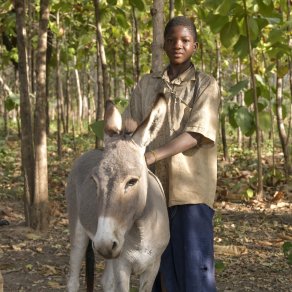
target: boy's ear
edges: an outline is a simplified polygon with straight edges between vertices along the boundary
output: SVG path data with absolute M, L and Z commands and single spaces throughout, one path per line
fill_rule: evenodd
M 194 42 L 194 53 L 196 51 L 199 45 L 198 42 Z

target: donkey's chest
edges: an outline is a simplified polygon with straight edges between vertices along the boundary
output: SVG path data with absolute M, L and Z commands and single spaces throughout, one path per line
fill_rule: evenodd
M 143 244 L 141 245 L 136 247 L 128 250 L 125 255 L 127 259 L 131 264 L 131 269 L 133 274 L 137 274 L 138 275 L 142 273 L 147 269 L 155 262 L 156 262 L 161 253 L 161 251 L 159 250 L 154 246 L 147 244 Z

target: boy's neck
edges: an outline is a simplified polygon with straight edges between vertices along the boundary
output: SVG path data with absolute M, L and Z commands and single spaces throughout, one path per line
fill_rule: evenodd
M 185 63 L 177 65 L 171 64 L 170 64 L 167 70 L 167 73 L 170 81 L 174 80 L 176 78 L 181 74 L 191 67 L 192 65 L 192 63 L 191 62 L 187 62 Z

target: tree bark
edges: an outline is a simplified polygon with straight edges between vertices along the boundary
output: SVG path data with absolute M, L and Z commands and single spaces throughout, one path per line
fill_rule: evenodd
M 41 0 L 40 5 L 39 31 L 38 36 L 38 47 L 36 65 L 36 94 L 35 117 L 35 193 L 32 210 L 32 223 L 31 227 L 38 230 L 43 231 L 47 230 L 49 226 L 48 190 L 48 179 L 47 156 L 46 115 L 46 61 L 47 39 L 47 33 L 49 17 L 49 0 Z
M 256 126 L 256 132 L 257 154 L 257 160 L 258 158 L 257 165 L 258 178 L 257 193 L 257 199 L 261 200 L 264 198 L 263 181 L 262 161 L 261 148 L 260 135 L 259 122 L 258 101 L 256 86 L 256 83 L 254 71 L 254 59 L 253 52 L 251 44 L 250 34 L 247 10 L 246 4 L 246 0 L 243 0 L 244 7 L 245 13 L 244 15 L 246 28 L 246 32 L 248 41 L 249 63 L 250 67 L 251 81 L 253 93 L 254 105 L 254 110 Z
M 240 128 L 241 127 L 238 127 L 237 132 L 237 138 L 238 148 L 241 149 L 243 148 L 243 137 L 242 132 Z M 236 76 L 237 84 L 240 81 L 241 77 L 241 62 L 239 58 L 237 60 L 236 72 Z M 241 107 L 243 104 L 243 92 L 241 91 L 236 95 L 237 102 Z
M 224 101 L 222 95 L 222 79 L 221 60 L 221 51 L 220 42 L 217 37 L 216 42 L 216 47 L 217 63 L 217 67 L 216 78 L 218 82 L 219 88 L 219 92 L 221 100 L 220 105 L 220 112 L 221 118 L 220 116 L 221 126 L 221 136 L 223 148 L 223 152 L 225 161 L 227 161 L 229 159 L 228 154 L 228 149 L 226 135 L 226 129 L 225 116 L 226 115 L 222 114 L 223 108 L 223 103 Z
M 171 19 L 175 16 L 174 9 L 174 2 L 176 1 L 172 0 L 169 0 L 169 19 Z
M 31 226 L 30 205 L 34 197 L 34 157 L 33 134 L 32 126 L 31 107 L 29 95 L 29 85 L 27 61 L 26 38 L 25 13 L 25 4 L 23 0 L 15 0 L 16 21 L 17 43 L 19 62 L 18 66 L 19 74 L 20 98 L 20 107 L 21 129 L 21 153 L 22 167 L 24 179 L 24 194 L 23 198 L 24 202 L 24 210 L 26 225 Z
M 74 70 L 76 81 L 77 93 L 77 97 L 78 113 L 77 120 L 78 130 L 81 131 L 82 131 L 82 122 L 81 117 L 82 119 L 82 114 L 83 108 L 82 110 L 83 105 L 83 101 L 82 96 L 80 82 L 79 73 L 77 69 L 77 68 L 74 69 Z M 74 58 L 74 62 L 75 68 L 77 64 L 77 59 L 75 55 Z
M 62 100 L 62 94 L 63 96 L 62 89 L 61 73 L 60 64 L 60 49 L 59 38 L 57 35 L 56 42 L 56 87 L 57 107 L 57 147 L 58 157 L 60 161 L 62 158 L 62 148 L 61 127 L 61 122 L 62 112 L 61 108 Z M 56 20 L 57 26 L 59 30 L 59 11 L 57 11 Z
M 110 86 L 109 79 L 107 69 L 107 64 L 105 51 L 103 42 L 103 38 L 102 33 L 99 13 L 99 5 L 100 1 L 98 0 L 93 0 L 94 2 L 95 12 L 96 30 L 98 45 L 102 71 L 103 87 L 103 92 L 104 100 L 108 100 L 110 97 L 110 90 L 109 92 Z
M 140 37 L 138 23 L 135 12 L 135 8 L 133 7 L 132 6 L 133 22 L 133 46 L 133 80 L 134 80 L 136 84 L 140 78 Z
M 289 149 L 287 141 L 288 141 L 288 137 L 286 132 L 284 123 L 283 118 L 282 108 L 283 98 L 283 78 L 278 75 L 278 73 L 277 73 L 276 84 L 276 109 L 277 123 L 281 145 L 284 156 L 284 167 L 286 176 L 288 177 L 290 170 L 290 160 Z M 280 67 L 280 62 L 277 58 L 277 72 Z
M 161 72 L 163 69 L 163 59 L 164 31 L 164 15 L 163 11 L 164 5 L 164 0 L 153 0 L 153 6 L 151 9 L 152 20 L 153 26 L 153 33 L 152 54 L 152 70 L 154 73 Z

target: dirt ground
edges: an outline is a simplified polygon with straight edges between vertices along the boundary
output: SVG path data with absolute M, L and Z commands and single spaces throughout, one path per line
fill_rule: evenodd
M 292 220 L 291 213 L 292 205 L 288 203 L 283 203 L 279 206 L 267 206 L 263 204 L 247 204 L 219 202 L 216 206 L 215 230 L 216 238 L 216 260 L 218 261 L 217 278 L 218 291 L 254 291 L 292 291 L 292 266 L 288 264 L 283 254 L 282 246 L 285 241 L 292 238 Z M 10 225 L 0 227 L 0 268 L 4 277 L 4 292 L 29 291 L 64 291 L 68 271 L 69 249 L 67 220 L 65 212 L 65 202 L 61 200 L 53 205 L 54 214 L 48 234 L 39 234 L 23 226 L 22 206 L 19 202 L 11 201 L 1 202 L 2 216 L 9 220 Z M 99 259 L 96 264 L 96 291 L 101 291 L 99 280 L 104 263 Z M 85 291 L 84 282 L 84 272 L 82 269 L 81 291 Z M 133 291 L 135 291 L 135 284 L 133 284 Z

